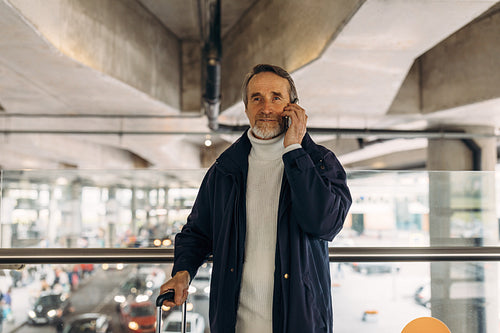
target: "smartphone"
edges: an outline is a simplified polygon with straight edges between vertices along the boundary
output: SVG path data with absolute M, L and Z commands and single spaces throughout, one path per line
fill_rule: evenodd
M 285 116 L 283 117 L 284 127 L 285 131 L 287 131 L 291 124 L 291 120 L 289 116 Z
M 284 116 L 283 119 L 284 124 L 285 132 L 287 131 L 291 124 L 291 118 L 288 116 Z M 290 102 L 292 103 L 296 103 L 297 102 L 297 98 Z

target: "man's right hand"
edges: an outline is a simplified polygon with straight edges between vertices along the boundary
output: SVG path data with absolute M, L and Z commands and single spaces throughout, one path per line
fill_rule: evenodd
M 175 295 L 174 302 L 165 301 L 164 305 L 169 307 L 178 306 L 182 305 L 186 300 L 188 295 L 188 290 L 189 286 L 190 278 L 188 271 L 179 271 L 169 280 L 161 286 L 160 290 L 160 294 L 164 293 L 170 289 L 175 289 Z

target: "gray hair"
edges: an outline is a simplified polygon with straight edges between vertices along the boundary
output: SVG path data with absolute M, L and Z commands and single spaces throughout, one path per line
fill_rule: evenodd
M 289 88 L 288 90 L 290 98 L 291 103 L 298 103 L 298 95 L 296 89 L 295 84 L 292 78 L 288 72 L 282 68 L 278 66 L 267 64 L 259 64 L 253 67 L 252 71 L 247 74 L 243 83 L 242 90 L 242 97 L 245 107 L 247 107 L 248 100 L 247 91 L 248 85 L 251 79 L 256 75 L 263 72 L 270 72 L 275 74 L 287 80 L 289 84 Z

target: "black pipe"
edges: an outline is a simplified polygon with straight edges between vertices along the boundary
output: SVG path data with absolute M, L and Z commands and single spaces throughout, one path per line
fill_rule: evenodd
M 220 112 L 221 86 L 221 55 L 222 51 L 221 32 L 221 11 L 220 0 L 217 0 L 209 4 L 208 13 L 208 25 L 209 32 L 208 37 L 205 41 L 202 54 L 203 54 L 202 66 L 204 71 L 203 75 L 205 83 L 203 97 L 203 106 L 209 122 L 209 128 L 214 131 L 218 129 L 218 116 Z
M 472 153 L 473 169 L 472 167 L 473 171 L 480 171 L 482 166 L 481 160 L 482 158 L 482 150 L 480 146 L 472 139 L 468 138 L 464 138 L 460 140 L 469 148 L 469 149 Z

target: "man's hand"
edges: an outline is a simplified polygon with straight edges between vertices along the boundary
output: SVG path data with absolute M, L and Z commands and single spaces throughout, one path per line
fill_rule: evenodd
M 170 289 L 175 289 L 175 297 L 174 302 L 165 301 L 164 305 L 169 307 L 178 306 L 182 305 L 186 300 L 188 295 L 188 290 L 189 286 L 190 278 L 188 271 L 179 271 L 169 280 L 161 286 L 160 290 L 160 294 L 164 293 Z
M 291 124 L 286 133 L 284 140 L 284 148 L 290 145 L 296 143 L 301 144 L 302 140 L 305 135 L 307 128 L 307 116 L 305 110 L 298 105 L 294 103 L 289 103 L 283 110 L 282 116 L 288 116 L 291 120 Z

